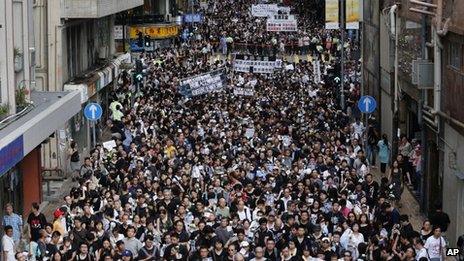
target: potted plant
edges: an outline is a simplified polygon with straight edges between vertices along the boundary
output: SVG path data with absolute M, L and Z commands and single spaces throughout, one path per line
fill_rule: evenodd
M 23 69 L 23 54 L 20 50 L 19 48 L 15 47 L 14 50 L 14 71 L 17 72 L 21 72 Z
M 0 120 L 2 120 L 8 116 L 9 108 L 8 104 L 0 104 Z
M 17 113 L 24 109 L 28 104 L 26 97 L 27 96 L 26 89 L 24 88 L 20 88 L 16 90 L 15 95 L 16 107 L 16 111 Z

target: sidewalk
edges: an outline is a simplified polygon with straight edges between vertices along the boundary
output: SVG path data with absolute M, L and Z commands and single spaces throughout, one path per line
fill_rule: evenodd
M 420 212 L 420 207 L 417 201 L 413 195 L 408 188 L 404 188 L 403 194 L 401 196 L 400 206 L 398 209 L 401 214 L 405 214 L 409 216 L 410 223 L 413 225 L 414 230 L 418 231 L 421 229 L 423 221 L 427 218 Z M 371 172 L 375 180 L 380 184 L 380 180 L 382 176 L 378 168 L 371 168 Z
M 43 183 L 42 187 L 43 189 L 43 200 L 40 206 L 41 212 L 47 217 L 47 221 L 51 222 L 54 220 L 48 220 L 49 217 L 53 217 L 53 212 L 64 204 L 63 198 L 68 195 L 72 187 L 77 183 L 72 181 L 71 178 L 68 178 L 63 181 L 50 181 L 50 189 L 52 193 L 49 195 L 47 195 L 46 187 L 46 183 Z

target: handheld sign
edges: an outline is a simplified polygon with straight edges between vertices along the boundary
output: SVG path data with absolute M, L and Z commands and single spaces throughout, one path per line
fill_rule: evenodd
M 97 103 L 89 103 L 84 109 L 84 115 L 87 119 L 91 121 L 95 121 L 99 120 L 102 116 L 103 111 L 101 106 Z
M 375 110 L 377 106 L 376 100 L 371 96 L 363 96 L 359 99 L 358 104 L 358 106 L 359 110 L 363 113 L 369 114 L 375 111 Z

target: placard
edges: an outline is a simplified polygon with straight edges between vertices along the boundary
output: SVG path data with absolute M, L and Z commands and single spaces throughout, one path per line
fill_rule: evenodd
M 235 87 L 234 90 L 234 95 L 241 96 L 254 96 L 255 91 L 254 90 L 253 88 L 245 88 Z
M 103 142 L 102 145 L 104 148 L 110 151 L 116 147 L 117 146 L 115 141 L 114 140 L 110 140 L 110 141 Z

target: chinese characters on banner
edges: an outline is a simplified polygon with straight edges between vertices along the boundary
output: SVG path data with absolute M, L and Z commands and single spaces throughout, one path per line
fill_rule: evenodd
M 173 37 L 178 35 L 179 31 L 179 27 L 176 25 L 162 26 L 158 25 L 155 25 L 151 26 L 138 26 L 130 27 L 129 34 L 131 39 L 135 39 L 138 38 L 138 34 L 141 32 L 143 35 L 147 35 L 154 39 L 159 39 Z

